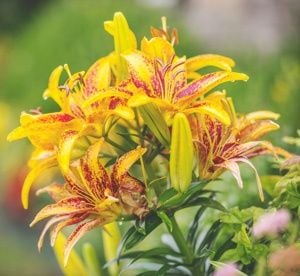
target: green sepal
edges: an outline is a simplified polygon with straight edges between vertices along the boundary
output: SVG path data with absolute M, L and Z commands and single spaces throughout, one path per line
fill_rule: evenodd
M 138 107 L 138 110 L 143 119 L 145 123 L 162 145 L 163 145 L 168 148 L 170 144 L 170 132 L 166 122 L 160 110 L 156 105 L 152 103 L 149 103 Z

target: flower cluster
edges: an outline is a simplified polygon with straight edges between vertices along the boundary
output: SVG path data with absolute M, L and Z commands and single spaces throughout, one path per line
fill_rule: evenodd
M 176 54 L 175 45 L 178 41 L 177 32 L 168 30 L 165 17 L 161 29 L 152 28 L 152 39 L 143 38 L 139 50 L 136 38 L 122 13 L 116 13 L 112 21 L 104 22 L 105 30 L 114 38 L 114 50 L 107 56 L 100 58 L 85 72 L 71 73 L 67 65 L 57 67 L 51 74 L 44 98 L 52 98 L 60 108 L 57 112 L 43 113 L 39 110 L 21 113 L 20 126 L 9 134 L 8 141 L 27 137 L 34 147 L 29 163 L 30 170 L 26 178 L 22 192 L 22 201 L 24 208 L 28 208 L 28 197 L 30 189 L 37 176 L 52 167 L 58 167 L 64 179 L 65 184 L 55 183 L 44 187 L 37 192 L 48 192 L 55 202 L 43 208 L 36 216 L 31 225 L 49 217 L 38 244 L 41 248 L 45 233 L 51 228 L 51 244 L 53 244 L 59 232 L 66 226 L 77 225 L 73 233 L 69 236 L 65 249 L 65 262 L 73 246 L 84 233 L 97 226 L 101 226 L 114 221 L 125 215 L 134 217 L 141 220 L 153 209 L 157 207 L 157 197 L 161 190 L 172 187 L 179 193 L 185 193 L 193 180 L 213 180 L 226 170 L 231 172 L 242 188 L 242 183 L 238 163 L 246 163 L 255 170 L 259 194 L 263 201 L 263 193 L 257 173 L 249 158 L 265 154 L 273 154 L 279 152 L 270 143 L 258 140 L 265 134 L 279 127 L 272 121 L 278 118 L 277 114 L 267 111 L 260 111 L 244 115 L 237 115 L 231 98 L 227 97 L 225 91 L 219 91 L 215 88 L 224 82 L 247 81 L 249 76 L 241 73 L 233 72 L 234 61 L 227 57 L 212 54 L 200 55 L 191 58 L 181 57 Z M 167 178 L 169 187 L 149 185 L 162 178 Z M 218 71 L 203 74 L 199 71 L 206 67 L 215 67 Z M 67 73 L 67 79 L 63 84 L 60 79 L 63 72 Z

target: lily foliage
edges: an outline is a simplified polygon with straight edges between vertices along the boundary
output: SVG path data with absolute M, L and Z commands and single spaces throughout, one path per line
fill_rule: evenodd
M 207 187 L 209 181 L 218 180 L 225 171 L 229 171 L 242 189 L 243 182 L 239 167 L 239 163 L 245 163 L 254 170 L 260 199 L 264 201 L 264 192 L 258 173 L 250 159 L 254 157 L 269 154 L 276 156 L 290 157 L 288 153 L 273 146 L 270 142 L 261 140 L 262 136 L 280 127 L 274 122 L 279 116 L 271 111 L 258 111 L 244 115 L 236 113 L 232 99 L 216 87 L 226 82 L 247 81 L 248 75 L 232 71 L 235 64 L 231 58 L 212 54 L 199 55 L 194 57 L 179 56 L 175 50 L 179 35 L 175 29 L 171 30 L 167 27 L 166 18 L 162 19 L 162 28 L 151 28 L 151 38 L 143 38 L 139 47 L 135 36 L 122 13 L 117 12 L 112 20 L 104 23 L 105 30 L 114 38 L 114 51 L 99 59 L 85 71 L 72 73 L 67 65 L 59 66 L 50 74 L 48 87 L 44 93 L 44 98 L 54 100 L 58 106 L 57 112 L 44 113 L 40 110 L 21 113 L 20 125 L 8 135 L 8 141 L 27 138 L 34 148 L 28 164 L 30 169 L 22 189 L 22 201 L 24 208 L 28 208 L 29 194 L 38 177 L 50 168 L 57 167 L 63 181 L 48 183 L 38 189 L 37 194 L 47 192 L 54 202 L 38 212 L 30 226 L 48 218 L 37 245 L 41 249 L 45 235 L 49 229 L 51 243 L 60 259 L 64 258 L 62 268 L 67 275 L 75 258 L 81 270 L 88 274 L 88 268 L 84 266 L 72 247 L 87 231 L 100 226 L 105 232 L 105 254 L 114 258 L 106 266 L 112 274 L 146 258 L 154 269 L 142 268 L 144 275 L 208 275 L 225 260 L 233 249 L 240 250 L 231 261 L 239 262 L 241 269 L 248 272 L 258 255 L 257 250 L 265 251 L 267 247 L 250 241 L 249 223 L 255 219 L 254 211 L 242 214 L 236 209 L 230 212 L 215 198 L 217 192 Z M 169 233 L 167 245 L 154 247 L 147 250 L 131 250 L 161 225 L 165 225 Z M 176 221 L 177 212 L 192 206 L 195 210 L 194 218 L 185 236 Z M 110 238 L 110 229 L 119 230 L 110 223 L 126 220 L 131 225 L 123 235 L 117 251 L 112 251 L 117 241 Z M 201 225 L 203 214 L 212 210 L 217 214 L 208 229 Z M 89 244 L 84 251 L 85 260 L 93 259 L 94 249 Z M 71 225 L 76 227 L 67 239 L 60 235 L 64 228 Z M 201 72 L 207 67 L 215 70 L 208 73 Z M 56 241 L 64 242 L 64 246 L 55 246 Z M 224 224 L 228 229 L 223 232 Z

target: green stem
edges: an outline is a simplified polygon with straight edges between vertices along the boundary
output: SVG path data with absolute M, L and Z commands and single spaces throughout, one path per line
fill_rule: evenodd
M 114 147 L 122 151 L 123 153 L 124 151 L 124 149 L 118 144 L 113 141 L 107 136 L 104 137 L 106 141 L 107 142 Z
M 170 233 L 173 237 L 178 247 L 181 252 L 185 257 L 186 262 L 190 264 L 192 263 L 194 256 L 193 257 L 193 252 L 188 243 L 185 239 L 182 233 L 174 216 L 170 217 L 170 219 L 172 223 L 172 228 L 170 232 Z
M 265 257 L 261 257 L 258 261 L 258 264 L 256 268 L 256 273 L 254 274 L 258 276 L 262 276 L 266 275 L 266 262 Z
M 289 241 L 290 244 L 292 244 L 296 242 L 298 238 L 300 229 L 300 222 L 297 220 L 295 224 L 295 226 L 293 230 L 292 231 Z

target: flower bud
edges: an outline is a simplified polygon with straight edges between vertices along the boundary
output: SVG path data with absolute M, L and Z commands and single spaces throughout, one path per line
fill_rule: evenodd
M 191 181 L 192 177 L 193 163 L 193 147 L 192 136 L 190 126 L 186 116 L 182 113 L 177 113 L 174 118 L 172 130 L 171 144 L 170 157 L 170 178 L 172 187 L 180 192 L 185 192 L 189 188 Z
M 121 54 L 127 51 L 136 49 L 137 45 L 136 38 L 134 34 L 129 27 L 127 20 L 121 12 L 116 12 L 112 21 L 108 21 L 104 22 L 104 27 L 107 32 L 113 36 L 114 40 L 114 45 L 115 51 L 114 55 L 115 61 L 115 74 L 118 82 L 124 80 L 127 76 L 127 65 L 124 59 Z

